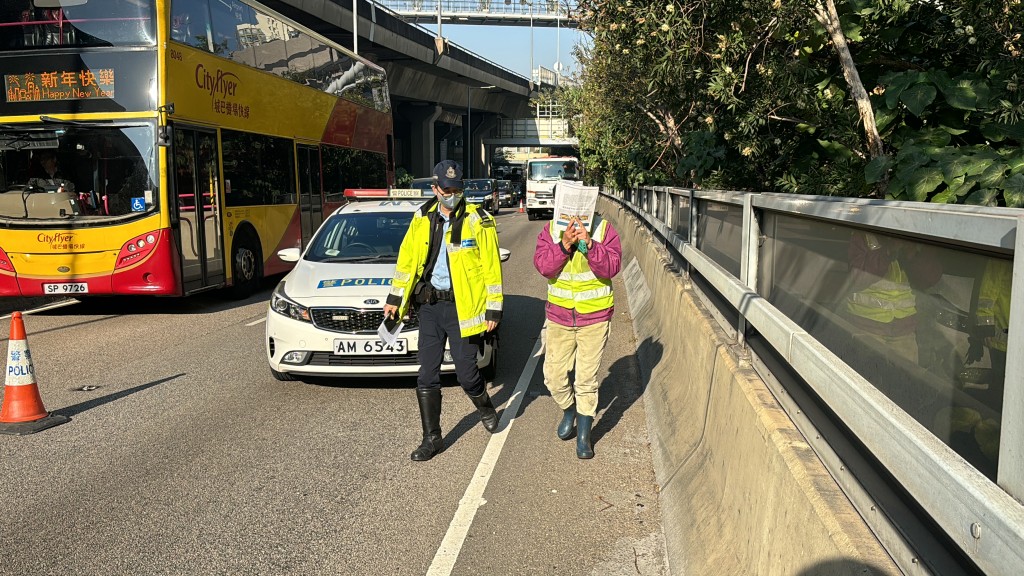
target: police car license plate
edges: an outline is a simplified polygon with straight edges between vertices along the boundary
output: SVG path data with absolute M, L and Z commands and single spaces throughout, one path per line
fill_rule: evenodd
M 45 283 L 41 285 L 44 293 L 48 295 L 59 294 L 85 294 L 89 292 L 88 283 Z
M 380 340 L 366 340 L 334 339 L 334 354 L 339 355 L 387 355 L 404 354 L 408 351 L 406 339 L 398 339 L 393 346 L 389 346 Z

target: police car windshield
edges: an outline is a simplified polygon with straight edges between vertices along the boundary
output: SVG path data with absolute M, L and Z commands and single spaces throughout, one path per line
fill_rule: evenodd
M 386 213 L 358 213 L 338 214 L 331 217 L 321 227 L 304 257 L 305 260 L 316 262 L 393 262 L 397 260 L 397 255 L 406 231 L 412 218 L 413 213 L 390 212 Z

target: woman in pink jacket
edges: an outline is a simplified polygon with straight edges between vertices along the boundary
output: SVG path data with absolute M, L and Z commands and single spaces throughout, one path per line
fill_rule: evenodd
M 575 424 L 577 441 L 576 450 L 578 458 L 588 459 L 594 456 L 591 440 L 591 432 L 598 405 L 598 387 L 597 374 L 608 338 L 614 309 L 614 299 L 611 279 L 619 272 L 621 263 L 621 243 L 618 234 L 606 219 L 596 217 L 589 231 L 578 218 L 573 218 L 557 240 L 552 236 L 549 223 L 538 235 L 534 261 L 535 267 L 548 281 L 548 296 L 546 306 L 546 330 L 544 380 L 555 402 L 564 412 L 555 432 L 563 441 L 572 438 Z M 569 374 L 575 367 L 575 382 L 569 382 Z

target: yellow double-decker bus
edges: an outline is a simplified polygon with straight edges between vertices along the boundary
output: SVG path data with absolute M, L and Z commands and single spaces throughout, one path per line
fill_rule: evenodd
M 393 134 L 385 70 L 256 2 L 235 0 L 4 0 L 0 5 L 0 70 L 5 94 L 0 100 L 0 296 L 146 294 L 176 296 L 228 285 L 241 296 L 252 292 L 263 275 L 286 271 L 291 265 L 276 257 L 278 249 L 305 246 L 327 211 L 343 202 L 346 188 L 386 188 L 393 180 Z

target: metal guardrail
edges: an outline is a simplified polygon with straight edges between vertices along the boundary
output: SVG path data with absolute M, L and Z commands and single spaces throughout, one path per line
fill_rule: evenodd
M 740 343 L 751 337 L 767 342 L 973 563 L 988 574 L 1018 574 L 1024 557 L 1024 355 L 1009 353 L 1024 347 L 1024 210 L 788 195 L 706 191 L 659 187 L 603 193 L 625 205 L 663 238 L 690 269 L 709 284 L 732 309 L 716 316 Z M 929 573 L 919 563 L 907 573 Z

